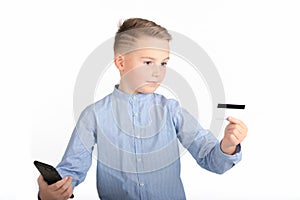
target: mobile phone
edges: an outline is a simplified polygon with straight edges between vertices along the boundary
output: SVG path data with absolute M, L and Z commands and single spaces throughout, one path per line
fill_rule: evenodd
M 55 168 L 52 166 L 48 164 L 37 161 L 34 161 L 34 164 L 41 174 L 46 182 L 50 185 L 57 182 L 58 181 L 62 179 L 62 178 Z M 74 197 L 73 193 L 70 198 L 72 198 Z

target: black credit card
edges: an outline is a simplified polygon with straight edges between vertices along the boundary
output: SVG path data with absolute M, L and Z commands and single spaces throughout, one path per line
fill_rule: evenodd
M 217 108 L 221 108 L 232 109 L 245 109 L 245 105 L 233 104 L 218 104 Z

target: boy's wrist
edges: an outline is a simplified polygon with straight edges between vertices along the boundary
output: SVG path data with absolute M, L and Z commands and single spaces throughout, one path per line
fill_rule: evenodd
M 223 141 L 222 139 L 220 146 L 221 151 L 226 154 L 231 155 L 235 154 L 236 152 L 236 146 L 231 146 L 225 147 L 224 143 L 223 145 Z

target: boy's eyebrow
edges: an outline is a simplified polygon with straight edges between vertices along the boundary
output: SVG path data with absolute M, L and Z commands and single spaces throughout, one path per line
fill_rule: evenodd
M 143 56 L 140 58 L 144 59 L 157 60 L 155 58 L 147 56 Z M 162 60 L 169 60 L 169 57 L 166 58 Z

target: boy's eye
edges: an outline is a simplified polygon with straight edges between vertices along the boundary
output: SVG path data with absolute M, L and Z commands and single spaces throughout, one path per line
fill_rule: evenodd
M 163 62 L 162 61 L 161 66 L 166 67 L 167 66 L 167 62 Z
M 144 64 L 148 66 L 152 65 L 155 63 L 152 61 L 144 61 Z M 162 67 L 166 67 L 167 63 L 168 62 L 162 62 L 161 65 Z
M 152 63 L 152 61 L 144 61 L 144 64 L 149 65 L 153 64 Z

